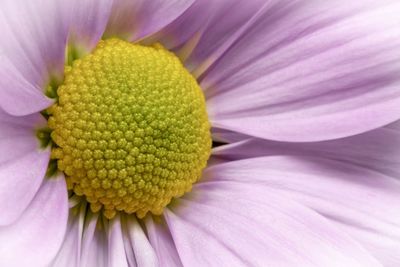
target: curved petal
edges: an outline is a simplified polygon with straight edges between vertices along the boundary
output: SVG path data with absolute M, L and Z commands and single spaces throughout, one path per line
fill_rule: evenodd
M 125 249 L 132 257 L 129 262 L 129 267 L 138 266 L 155 267 L 160 266 L 155 252 L 149 241 L 142 228 L 134 216 L 126 216 L 124 231 L 124 236 L 128 238 L 125 247 Z
M 108 251 L 106 230 L 108 226 L 108 222 L 106 221 L 96 213 L 95 215 L 89 211 L 87 211 L 82 242 L 81 266 L 89 266 L 108 267 Z
M 158 261 L 161 267 L 167 267 L 171 266 L 182 267 L 184 266 L 181 261 L 176 248 L 175 243 L 167 226 L 163 218 L 159 217 L 155 217 L 147 216 L 145 223 L 148 236 L 151 244 L 154 250 L 157 255 Z
M 357 240 L 368 250 L 381 262 L 383 266 L 388 267 L 395 267 L 399 266 L 400 262 L 399 247 L 399 240 L 397 240 L 387 236 L 381 232 L 370 231 L 372 229 L 364 229 L 359 227 L 355 227 L 351 225 L 338 223 L 338 227 L 343 227 L 343 231 L 348 232 L 353 238 Z
M 126 256 L 123 237 L 120 216 L 118 215 L 109 222 L 108 236 L 108 253 L 109 257 L 107 266 L 114 267 L 128 267 L 128 262 Z
M 225 52 L 240 33 L 238 29 L 250 19 L 262 5 L 266 1 L 260 0 L 247 1 L 243 0 L 215 1 L 210 0 L 198 0 L 179 17 L 160 31 L 144 40 L 145 43 L 160 42 L 170 49 L 171 49 L 181 58 L 185 65 L 196 77 L 200 75 L 203 70 L 217 58 Z
M 80 267 L 81 248 L 83 232 L 83 228 L 86 212 L 86 205 L 80 205 L 76 207 L 69 210 L 67 229 L 65 237 L 62 245 L 56 257 L 50 266 L 65 267 Z
M 356 243 L 345 234 L 334 227 L 320 215 L 287 199 L 281 197 L 274 191 L 256 184 L 243 184 L 232 182 L 205 182 L 194 186 L 192 193 L 165 211 L 165 216 L 181 260 L 185 266 L 312 266 L 381 266 Z M 224 174 L 215 172 L 214 175 L 218 176 Z
M 201 38 L 191 52 L 190 56 L 185 60 L 185 65 L 197 77 L 201 76 L 205 71 L 233 45 L 237 38 L 243 34 L 247 27 L 242 26 L 251 23 L 251 19 L 263 5 L 266 1 L 262 0 L 255 0 L 251 1 L 241 0 L 231 0 L 227 1 L 214 1 L 211 13 L 212 15 L 207 23 L 203 26 Z
M 235 143 L 241 141 L 248 140 L 246 139 L 251 139 L 251 136 L 246 135 L 235 132 L 230 131 L 228 130 L 217 128 L 213 128 L 211 129 L 212 133 L 212 137 L 213 141 L 225 143 Z
M 9 59 L 5 58 L 0 49 L 0 107 L 9 113 L 16 115 L 22 115 L 31 114 L 44 109 L 51 105 L 53 101 L 45 96 L 38 86 L 33 85 L 30 80 L 22 76 L 17 67 L 13 65 Z
M 68 15 L 70 16 L 69 33 L 69 44 L 71 44 L 79 49 L 83 49 L 83 52 L 90 52 L 97 44 L 104 33 L 112 9 L 113 1 L 105 0 L 69 0 L 67 6 L 69 9 Z
M 365 133 L 350 137 L 329 141 L 305 143 L 290 143 L 248 138 L 229 145 L 217 147 L 213 149 L 213 156 L 225 160 L 236 160 L 256 157 L 280 155 L 285 155 L 318 157 L 337 160 L 347 162 L 367 168 L 372 169 L 392 177 L 400 178 L 400 131 L 399 122 Z
M 83 0 L 62 1 L 44 0 L 24 1 L 4 0 L 0 12 L 0 27 L 2 31 L 2 37 L 0 41 L 0 107 L 12 115 L 26 115 L 40 111 L 51 105 L 52 101 L 44 95 L 46 87 L 54 81 L 62 81 L 64 70 L 65 48 L 69 37 L 70 43 L 82 50 L 90 50 L 102 36 L 111 8 L 112 1 L 103 0 L 99 1 Z
M 112 10 L 105 34 L 107 36 L 115 36 L 124 37 L 132 41 L 140 39 L 150 34 L 157 32 L 178 17 L 196 1 L 194 0 L 173 0 L 169 1 L 157 0 L 140 0 L 136 1 L 124 0 L 114 0 Z
M 400 96 L 399 85 L 400 57 L 397 52 L 400 47 L 400 2 L 391 0 L 379 1 L 348 2 L 343 0 L 331 2 L 301 0 L 297 1 L 275 1 L 267 1 L 264 6 L 251 20 L 229 48 L 200 78 L 202 87 L 205 91 L 209 113 L 213 126 L 262 138 L 283 141 L 317 141 L 349 136 L 370 130 L 398 120 L 400 116 Z
M 128 215 L 124 216 L 121 216 L 121 220 L 123 235 L 122 233 L 126 256 L 128 264 L 129 267 L 138 267 L 138 265 L 136 261 L 136 253 L 132 245 L 128 228 L 127 218 L 128 218 L 132 217 Z M 135 219 L 136 223 L 138 222 Z M 150 249 L 152 249 L 151 247 L 150 245 Z
M 178 17 L 173 21 L 158 31 L 139 41 L 145 44 L 161 43 L 163 46 L 172 51 L 184 62 L 198 43 L 201 39 L 210 19 L 214 15 L 215 7 L 218 5 L 216 1 L 208 0 L 196 0 Z
M 39 115 L 33 115 L 22 117 L 13 117 L 0 110 L 0 209 L 3 213 L 0 217 L 0 225 L 6 225 L 12 223 L 17 219 L 30 203 L 39 189 L 45 175 L 50 156 L 50 150 L 39 150 L 39 143 L 35 136 L 35 128 L 39 127 L 45 123 L 44 119 Z
M 396 261 L 396 265 L 400 264 L 400 247 L 400 181 L 376 171 L 337 160 L 325 159 L 318 155 L 313 156 L 275 156 L 255 158 L 217 165 L 207 169 L 205 174 L 206 180 L 211 179 L 217 184 L 222 181 L 237 182 L 244 185 L 250 181 L 256 186 L 265 186 L 278 192 L 282 196 L 308 207 L 314 210 L 334 223 L 338 229 L 342 229 L 355 239 L 361 244 L 385 266 L 392 266 L 391 262 Z
M 62 177 L 54 179 L 45 180 L 40 190 L 30 205 L 19 219 L 14 223 L 10 225 L 0 227 L 0 266 L 47 266 L 56 255 L 58 250 L 62 244 L 67 224 L 68 210 L 67 191 L 65 181 Z
M 44 96 L 44 86 L 49 83 L 52 76 L 62 78 L 65 47 L 67 32 L 67 26 L 63 18 L 59 1 L 41 0 L 43 1 L 18 1 L 4 0 L 0 12 L 0 27 L 2 30 L 2 37 L 0 40 L 0 107 L 9 113 L 16 115 L 27 115 L 42 110 L 50 105 L 52 101 Z
M 0 225 L 6 225 L 11 223 L 17 219 L 29 204 L 39 189 L 40 185 L 44 178 L 50 155 L 50 150 L 44 151 L 31 151 L 23 157 L 8 163 L 0 165 L 0 207 L 2 210 L 2 215 L 0 221 Z

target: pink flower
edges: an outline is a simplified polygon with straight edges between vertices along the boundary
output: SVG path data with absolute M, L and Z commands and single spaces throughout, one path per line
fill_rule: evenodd
M 399 146 L 400 92 L 400 2 L 395 0 L 361 1 L 273 0 L 269 1 L 155 0 L 80 0 L 59 1 L 49 0 L 3 0 L 0 7 L 0 266 L 293 266 L 400 266 L 400 155 Z M 104 212 L 108 203 L 100 197 L 91 200 L 81 184 L 65 175 L 68 166 L 74 171 L 84 169 L 78 163 L 62 167 L 60 162 L 67 153 L 63 144 L 55 136 L 49 117 L 55 117 L 54 105 L 62 106 L 59 86 L 76 87 L 78 92 L 84 92 L 88 77 L 70 78 L 72 86 L 63 79 L 75 71 L 82 71 L 74 59 L 85 60 L 101 47 L 100 39 L 116 38 L 160 50 L 160 44 L 177 56 L 203 90 L 214 144 L 208 164 L 201 176 L 183 196 L 177 193 L 160 215 L 153 215 L 151 208 L 145 217 L 113 202 L 113 216 Z M 157 137 L 137 120 L 140 139 L 125 151 L 144 148 L 137 144 Z M 184 156 L 174 154 L 170 157 L 159 157 L 159 166 L 184 162 L 184 171 L 190 171 L 191 167 Z M 155 151 L 185 151 L 185 144 L 173 132 L 178 143 L 155 146 Z M 128 78 L 117 76 L 127 69 L 112 69 L 115 81 L 104 75 L 107 85 L 125 86 Z M 145 161 L 152 148 L 146 147 L 147 154 L 141 150 L 133 162 Z M 72 121 L 74 129 L 81 131 L 92 126 Z M 165 74 L 180 80 L 183 74 L 174 69 Z M 151 112 L 143 106 L 137 113 L 139 119 Z M 175 94 L 171 101 L 179 104 L 186 95 Z M 120 54 L 111 49 L 109 60 L 113 63 Z M 180 126 L 182 116 L 170 118 Z M 99 159 L 107 159 L 105 150 L 99 152 Z M 139 173 L 152 173 L 153 165 L 146 169 Z M 136 186 L 141 189 L 140 183 L 128 175 Z M 180 175 L 178 168 L 166 173 Z M 104 130 L 96 140 L 106 139 Z M 101 123 L 106 113 L 96 117 Z M 146 59 L 140 68 L 153 61 Z M 127 189 L 120 182 L 117 189 Z M 148 185 L 155 181 L 143 178 Z M 47 97 L 56 92 L 59 97 Z M 117 200 L 111 193 L 108 199 Z M 113 137 L 113 143 L 122 139 Z M 85 118 L 81 112 L 76 117 Z

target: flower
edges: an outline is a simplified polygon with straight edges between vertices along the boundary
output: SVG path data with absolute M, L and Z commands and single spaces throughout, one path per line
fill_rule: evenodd
M 205 0 L 165 1 L 76 1 L 1 1 L 0 18 L 2 33 L 0 40 L 0 266 L 352 266 L 398 266 L 400 261 L 400 194 L 398 150 L 400 109 L 399 84 L 400 2 L 386 0 L 349 3 L 341 0 L 330 3 L 319 1 L 209 1 Z M 118 206 L 122 202 L 114 193 L 123 188 L 120 171 L 116 176 L 110 172 L 134 166 L 132 175 L 152 173 L 157 166 L 153 156 L 160 152 L 163 157 L 167 177 L 177 177 L 201 166 L 209 140 L 206 131 L 195 131 L 211 122 L 212 137 L 217 143 L 200 178 L 191 186 L 185 179 L 183 197 L 180 183 L 171 185 L 170 204 L 157 215 L 158 210 L 149 206 Z M 169 120 L 174 128 L 166 144 L 157 146 L 146 125 L 155 121 L 155 129 L 166 129 L 162 121 Z M 150 104 L 154 100 L 166 101 L 169 113 L 175 114 L 184 105 L 190 119 L 181 126 L 182 116 L 154 118 L 166 110 Z M 130 197 L 146 205 L 151 189 L 132 178 L 135 190 Z M 122 95 L 118 88 L 131 84 L 142 89 L 140 96 Z M 90 165 L 81 173 L 86 148 L 88 159 L 105 160 L 96 167 Z M 123 143 L 127 149 L 117 150 L 120 134 L 131 135 L 134 141 Z M 134 133 L 128 134 L 126 116 L 136 113 Z M 183 78 L 190 91 L 181 95 L 175 91 Z M 144 182 L 167 183 L 162 174 L 158 173 Z M 203 89 L 208 118 L 204 118 L 202 94 L 197 93 L 198 85 Z M 183 157 L 168 152 L 187 151 L 190 143 L 196 147 Z M 190 132 L 188 140 L 176 136 L 182 129 Z M 134 78 L 136 74 L 151 82 L 142 84 Z M 129 160 L 122 150 L 137 153 Z M 98 149 L 105 140 L 109 152 Z M 151 168 L 139 171 L 141 160 L 150 164 L 141 168 Z M 143 153 L 142 140 L 150 144 Z M 102 176 L 106 164 L 113 166 Z M 111 185 L 105 185 L 111 178 L 118 182 Z M 113 99 L 123 102 L 117 109 Z M 135 66 L 143 71 L 128 72 Z M 123 163 L 110 161 L 123 157 Z M 155 196 L 164 194 L 156 188 Z M 112 123 L 122 117 L 118 126 Z M 98 141 L 91 149 L 90 141 Z M 93 178 L 88 172 L 97 170 Z M 105 195 L 96 196 L 102 189 Z

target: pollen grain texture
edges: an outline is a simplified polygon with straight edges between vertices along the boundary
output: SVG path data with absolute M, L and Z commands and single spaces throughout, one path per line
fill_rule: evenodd
M 191 190 L 192 184 L 199 179 L 209 157 L 211 148 L 210 126 L 207 115 L 204 96 L 198 84 L 174 54 L 165 49 L 161 45 L 145 46 L 130 43 L 117 39 L 110 39 L 100 42 L 92 53 L 74 61 L 71 67 L 67 67 L 63 84 L 57 90 L 58 102 L 48 109 L 49 114 L 48 125 L 52 129 L 51 138 L 56 145 L 52 151 L 52 158 L 57 160 L 58 169 L 65 173 L 68 188 L 80 196 L 85 196 L 93 212 L 102 211 L 107 218 L 113 218 L 118 210 L 129 214 L 134 213 L 141 219 L 149 212 L 157 215 L 162 213 L 163 209 L 174 197 L 178 197 Z

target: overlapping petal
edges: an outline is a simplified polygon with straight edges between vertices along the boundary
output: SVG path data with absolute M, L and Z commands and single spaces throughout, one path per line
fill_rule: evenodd
M 177 250 L 184 266 L 262 266 L 266 265 L 277 266 L 379 266 L 381 265 L 347 235 L 334 227 L 324 218 L 306 207 L 297 204 L 289 199 L 282 198 L 275 190 L 262 187 L 258 184 L 231 182 L 203 182 L 194 186 L 193 191 L 165 212 L 165 217 Z M 229 173 L 219 172 L 220 169 L 212 174 L 215 178 L 224 177 Z M 254 177 L 259 174 L 247 172 Z M 317 246 L 319 253 L 314 253 Z
M 85 227 L 82 239 L 81 264 L 81 266 L 90 266 L 107 267 L 109 255 L 107 241 L 107 233 L 108 221 L 106 221 L 97 214 L 93 214 L 89 212 L 86 215 Z
M 244 136 L 237 137 L 231 133 L 227 134 L 226 132 L 218 133 L 219 136 L 223 136 L 227 140 L 232 141 L 232 145 L 214 148 L 213 153 L 214 157 L 220 158 L 228 161 L 265 156 L 290 155 L 304 157 L 319 157 L 346 162 L 357 165 L 380 172 L 392 177 L 400 178 L 400 131 L 399 122 L 365 133 L 346 138 L 328 141 L 304 143 L 289 143 L 254 139 Z
M 246 29 L 206 71 L 201 78 L 201 86 L 205 90 L 209 112 L 213 126 L 263 138 L 284 141 L 320 141 L 353 135 L 379 127 L 399 119 L 400 114 L 399 73 L 400 67 L 398 50 L 400 46 L 400 19 L 398 15 L 400 5 L 398 1 L 368 1 L 359 2 L 336 1 L 331 3 L 319 1 L 268 1 L 262 9 L 245 25 Z
M 68 16 L 69 25 L 68 30 L 69 34 L 68 38 L 70 44 L 77 47 L 77 49 L 81 49 L 85 52 L 90 52 L 97 44 L 103 35 L 111 12 L 113 1 L 105 0 L 71 0 L 65 2 L 66 16 Z
M 395 262 L 398 266 L 400 258 L 396 256 L 400 254 L 400 182 L 396 179 L 380 172 L 338 159 L 326 159 L 317 154 L 313 157 L 309 155 L 301 156 L 272 156 L 247 159 L 214 166 L 207 170 L 205 176 L 211 178 L 215 181 L 223 181 L 236 182 L 244 185 L 249 183 L 260 184 L 278 192 L 281 196 L 313 209 L 336 225 L 332 228 L 343 229 L 363 246 L 385 266 Z
M 126 240 L 125 246 L 125 250 L 129 262 L 129 266 L 137 266 L 156 267 L 160 266 L 156 254 L 140 224 L 138 222 L 135 217 L 131 216 L 126 216 L 125 219 L 124 231 L 123 233 Z
M 46 97 L 44 93 L 47 86 L 55 81 L 61 81 L 63 77 L 65 52 L 67 40 L 72 44 L 80 49 L 89 50 L 96 44 L 103 34 L 111 8 L 111 1 L 63 1 L 41 0 L 28 1 L 18 0 L 4 0 L 0 12 L 0 27 L 2 31 L 2 37 L 0 41 L 0 107 L 9 113 L 16 115 L 26 115 L 43 110 L 51 104 L 52 100 Z
M 33 115 L 21 117 L 13 117 L 0 110 L 0 207 L 2 214 L 0 217 L 0 225 L 6 225 L 11 223 L 17 219 L 30 203 L 39 189 L 45 175 L 50 155 L 50 151 L 40 149 L 38 141 L 35 136 L 35 128 L 42 126 L 45 122 L 41 115 Z
M 148 216 L 145 222 L 147 233 L 151 244 L 157 256 L 160 266 L 165 267 L 171 266 L 182 267 L 184 266 L 181 260 L 179 255 L 173 238 L 170 231 L 163 218 L 153 218 Z
M 174 0 L 170 1 L 154 0 L 139 0 L 135 1 L 125 0 L 115 0 L 112 7 L 112 10 L 105 34 L 106 37 L 115 36 L 122 37 L 129 40 L 134 41 L 141 39 L 160 30 L 176 19 L 196 1 L 194 0 Z
M 119 214 L 109 222 L 108 237 L 108 253 L 109 257 L 107 266 L 114 267 L 128 267 L 128 262 L 125 251 L 121 221 Z
M 14 1 L 4 0 L 0 12 L 0 27 L 2 30 L 2 37 L 0 41 L 0 107 L 10 113 L 17 115 L 27 115 L 42 110 L 51 104 L 51 100 L 44 96 L 44 86 L 49 83 L 52 77 L 62 77 L 63 69 L 65 46 L 68 31 L 67 24 L 63 18 L 62 11 L 62 7 L 58 1 L 41 0 L 33 1 Z
M 55 256 L 63 241 L 64 235 L 66 230 L 68 213 L 68 208 L 67 191 L 64 178 L 59 177 L 58 178 L 48 179 L 44 181 L 38 193 L 22 215 L 17 221 L 10 225 L 0 227 L 0 265 L 13 267 L 26 266 L 46 266 Z
M 86 205 L 79 205 L 75 208 L 70 208 L 68 217 L 67 230 L 64 238 L 63 243 L 57 255 L 52 262 L 49 267 L 53 266 L 66 267 L 78 267 L 82 265 L 80 265 L 82 245 L 82 241 L 86 211 Z
M 86 203 L 78 202 L 77 204 L 75 200 L 70 198 L 69 203 L 70 208 L 69 212 L 67 230 L 62 245 L 57 254 L 49 265 L 48 267 L 58 266 L 61 267 L 77 266 L 75 267 L 86 266 L 94 266 L 107 267 L 108 261 L 108 254 L 106 236 L 107 231 L 105 230 L 103 221 L 98 220 L 99 216 L 90 212 Z
M 197 78 L 208 65 L 221 56 L 241 32 L 236 31 L 253 16 L 262 5 L 264 1 L 255 0 L 251 1 L 239 0 L 221 1 L 203 0 L 197 0 L 179 17 L 160 31 L 147 37 L 142 41 L 146 43 L 159 42 L 175 52 L 183 61 L 187 69 L 193 73 Z

